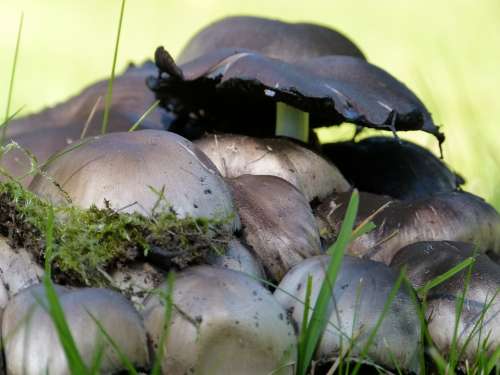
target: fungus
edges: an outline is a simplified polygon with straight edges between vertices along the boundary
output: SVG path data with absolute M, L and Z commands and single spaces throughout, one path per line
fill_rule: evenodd
M 364 348 L 382 313 L 385 304 L 396 282 L 397 274 L 388 267 L 380 263 L 348 256 L 344 256 L 333 290 L 328 312 L 329 322 L 323 333 L 316 350 L 315 359 L 321 361 L 332 361 L 340 355 L 347 355 L 348 359 L 354 360 L 358 359 Z M 367 358 L 362 358 L 389 368 L 418 371 L 418 351 L 420 336 L 420 327 L 416 308 L 409 295 L 404 289 L 400 289 L 394 299 L 377 332 L 373 343 L 368 347 Z M 275 297 L 283 307 L 289 311 L 298 327 L 303 327 L 304 305 L 309 275 L 312 279 L 312 288 L 310 296 L 311 306 L 315 306 L 330 258 L 329 256 L 316 256 L 300 263 L 287 273 L 274 293 Z
M 104 350 L 100 369 L 100 373 L 111 373 L 126 370 L 118 354 L 104 336 L 94 319 L 96 319 L 119 348 L 122 354 L 134 365 L 140 368 L 147 368 L 149 361 L 145 330 L 140 316 L 126 298 L 117 293 L 103 289 L 70 289 L 57 286 L 56 290 L 67 322 L 78 350 L 85 364 L 89 367 L 93 364 L 96 353 L 100 348 Z M 47 304 L 43 286 L 37 285 L 25 290 L 11 300 L 4 311 L 2 326 L 2 337 L 4 341 L 7 372 L 12 375 L 37 375 L 43 373 L 54 375 L 70 373 L 65 352 L 60 342 L 58 334 L 50 315 L 39 303 Z
M 471 194 L 463 192 L 437 193 L 429 197 L 411 201 L 402 201 L 392 200 L 387 197 L 366 193 L 360 193 L 360 211 L 357 218 L 358 224 L 375 213 L 371 220 L 377 228 L 353 241 L 348 250 L 350 254 L 383 262 L 389 264 L 396 253 L 405 246 L 415 242 L 443 240 L 468 242 L 476 244 L 480 249 L 489 250 L 495 253 L 500 253 L 500 217 L 495 209 L 480 198 Z M 322 222 L 324 236 L 330 244 L 337 234 L 344 216 L 349 198 L 349 193 L 341 193 L 333 196 L 316 208 L 315 212 Z
M 400 250 L 391 263 L 391 267 L 398 269 L 405 267 L 409 279 L 415 288 L 419 288 L 470 257 L 474 257 L 475 261 L 471 267 L 470 279 L 468 279 L 469 267 L 463 270 L 429 290 L 425 298 L 427 307 L 426 314 L 429 332 L 436 347 L 444 354 L 449 355 L 455 333 L 455 326 L 457 322 L 457 300 L 464 296 L 463 308 L 459 316 L 456 334 L 457 353 L 464 353 L 459 361 L 474 363 L 480 350 L 483 355 L 492 355 L 500 344 L 500 298 L 498 294 L 500 289 L 500 267 L 486 256 L 478 253 L 474 245 L 460 242 L 436 241 L 426 241 L 409 245 Z M 468 280 L 468 285 L 464 295 L 466 280 Z
M 279 281 L 290 268 L 304 259 L 322 252 L 319 234 L 313 214 L 306 198 L 292 185 L 280 178 L 272 176 L 244 175 L 228 181 L 233 193 L 237 209 L 241 219 L 243 230 L 243 238 L 260 260 L 269 276 L 273 279 Z
M 333 192 L 343 192 L 349 190 L 350 186 L 335 166 L 313 151 L 291 140 L 282 138 L 276 139 L 270 138 L 266 139 L 237 135 L 223 134 L 221 135 L 208 135 L 194 142 L 211 160 L 215 164 L 222 175 L 227 178 L 234 178 L 245 174 L 260 175 L 272 175 L 282 178 L 292 184 L 305 195 L 308 201 L 316 199 L 323 199 Z
M 437 193 L 455 191 L 465 182 L 461 177 L 449 170 L 446 165 L 429 151 L 413 143 L 389 137 L 371 137 L 358 142 L 341 142 L 322 145 L 322 153 L 337 166 L 348 181 L 360 190 L 372 193 L 387 195 L 398 199 L 409 200 L 422 198 Z
M 273 297 L 271 293 L 255 280 L 238 272 L 216 267 L 200 266 L 187 269 L 176 276 L 172 297 L 175 307 L 172 312 L 168 337 L 163 348 L 159 346 L 164 325 L 165 309 L 165 300 L 156 293 L 147 299 L 143 315 L 146 328 L 155 350 L 163 350 L 162 373 L 172 375 L 195 374 L 236 374 L 243 375 L 266 374 L 293 374 L 296 352 L 296 338 L 293 326 L 289 320 L 286 312 Z

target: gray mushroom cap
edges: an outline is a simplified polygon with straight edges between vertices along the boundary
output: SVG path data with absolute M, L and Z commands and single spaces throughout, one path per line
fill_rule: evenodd
M 350 186 L 334 164 L 329 162 L 313 151 L 286 138 L 269 138 L 265 139 L 246 136 L 226 134 L 227 135 L 208 135 L 194 142 L 210 159 L 217 167 L 224 177 L 233 178 L 246 174 L 257 175 L 273 175 L 284 179 L 293 185 L 304 194 L 309 201 L 316 199 L 323 199 L 330 194 L 336 192 L 343 192 L 349 190 Z
M 388 267 L 381 263 L 345 256 L 332 293 L 333 297 L 329 306 L 329 322 L 323 334 L 316 352 L 316 359 L 330 360 L 338 357 L 339 353 L 345 354 L 352 348 L 349 354 L 352 360 L 359 357 L 382 312 L 383 308 L 396 281 L 398 275 Z M 404 289 L 400 289 L 389 310 L 385 316 L 367 353 L 369 361 L 391 368 L 416 371 L 418 367 L 418 348 L 420 337 L 420 327 L 416 308 L 409 295 Z M 316 303 L 330 258 L 329 256 L 318 256 L 306 260 L 295 266 L 283 279 L 274 293 L 275 298 L 288 310 L 299 327 L 301 327 L 304 310 L 304 305 L 308 275 L 312 277 L 311 307 Z
M 293 326 L 287 317 L 286 312 L 273 297 L 271 293 L 256 281 L 238 272 L 216 267 L 201 266 L 188 269 L 176 276 L 173 293 L 174 308 L 168 337 L 164 349 L 164 356 L 162 362 L 162 373 L 170 375 L 197 374 L 236 374 L 243 375 L 266 374 L 293 374 L 293 365 L 296 354 L 296 338 Z M 165 307 L 161 298 L 156 293 L 147 300 L 144 315 L 145 325 L 154 347 L 157 348 L 162 331 Z
M 151 215 L 154 209 L 172 209 L 180 217 L 203 217 L 228 221 L 227 227 L 237 229 L 239 222 L 229 190 L 213 163 L 190 142 L 175 134 L 166 131 L 145 130 L 128 133 L 112 133 L 92 139 L 80 147 L 62 156 L 49 165 L 45 171 L 60 187 L 42 175 L 38 175 L 30 185 L 30 190 L 54 203 L 67 203 L 65 194 L 61 192 L 61 187 L 75 205 L 85 208 L 95 205 L 103 209 L 108 201 L 112 208 L 124 212 L 139 212 L 146 215 Z M 160 199 L 162 188 L 164 199 Z
M 471 334 L 472 338 L 465 349 L 461 361 L 474 362 L 479 347 L 486 342 L 484 350 L 491 355 L 500 345 L 500 267 L 486 256 L 478 253 L 473 245 L 460 242 L 436 241 L 425 241 L 406 246 L 393 259 L 391 267 L 397 269 L 406 268 L 407 275 L 412 284 L 418 288 L 449 270 L 469 257 L 475 257 L 475 262 L 472 266 L 471 275 L 466 293 L 457 333 L 458 353 L 462 350 Z M 430 290 L 426 298 L 427 308 L 426 313 L 429 331 L 434 343 L 441 352 L 448 354 L 452 343 L 456 321 L 456 311 L 457 299 L 463 295 L 469 269 L 468 267 Z
M 104 353 L 102 365 L 100 369 L 101 373 L 112 373 L 124 369 L 118 355 L 107 341 L 92 318 L 91 314 L 99 321 L 107 333 L 119 347 L 123 354 L 135 365 L 142 368 L 147 367 L 149 362 L 145 331 L 140 316 L 126 298 L 110 290 L 86 288 L 74 290 L 58 287 L 57 292 L 69 327 L 78 349 L 86 365 L 90 366 L 100 345 L 104 345 Z M 38 303 L 47 301 L 43 286 L 33 286 L 20 293 L 9 303 L 4 312 L 2 324 L 2 335 L 5 345 L 5 353 L 7 372 L 12 375 L 38 375 L 47 371 L 52 375 L 69 374 L 67 359 L 50 316 Z
M 459 192 L 438 193 L 429 197 L 411 201 L 403 201 L 392 200 L 388 197 L 365 193 L 360 193 L 360 213 L 357 219 L 359 223 L 376 212 L 371 221 L 377 226 L 374 230 L 356 239 L 349 247 L 349 254 L 365 257 L 389 264 L 396 253 L 405 246 L 415 242 L 444 240 L 469 242 L 475 244 L 484 251 L 489 250 L 495 253 L 500 253 L 500 217 L 496 210 L 482 199 L 469 193 Z M 324 202 L 316 208 L 316 215 L 319 216 L 330 240 L 335 237 L 345 212 L 350 195 L 346 193 L 341 193 Z
M 243 238 L 260 260 L 269 276 L 273 279 L 279 281 L 290 268 L 304 259 L 322 252 L 318 228 L 307 200 L 296 188 L 284 180 L 274 176 L 245 175 L 227 181 L 231 187 L 243 228 Z

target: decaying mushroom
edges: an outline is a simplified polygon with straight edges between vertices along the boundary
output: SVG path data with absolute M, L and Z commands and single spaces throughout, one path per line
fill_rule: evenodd
M 111 373 L 126 369 L 119 356 L 105 337 L 93 318 L 95 318 L 132 364 L 140 368 L 147 368 L 149 364 L 145 330 L 140 316 L 126 298 L 110 290 L 89 288 L 72 290 L 64 287 L 56 288 L 68 325 L 84 363 L 89 367 L 99 350 L 104 350 L 100 373 Z M 70 373 L 66 356 L 49 313 L 39 303 L 47 303 L 44 288 L 39 285 L 26 289 L 9 302 L 4 312 L 2 324 L 2 337 L 4 341 L 7 372 L 12 375 L 38 375 L 46 372 L 52 375 L 64 375 Z
M 228 180 L 243 227 L 243 238 L 260 260 L 269 276 L 273 279 L 279 281 L 290 268 L 304 259 L 321 253 L 321 247 L 319 234 L 313 214 L 307 200 L 295 187 L 284 180 L 274 176 L 244 175 L 237 178 Z
M 458 323 L 456 339 L 458 353 L 463 352 L 463 357 L 459 360 L 475 363 L 476 355 L 481 351 L 491 354 L 500 346 L 500 267 L 484 255 L 478 254 L 473 245 L 460 242 L 432 241 L 427 241 L 414 244 L 404 247 L 394 258 L 390 266 L 396 269 L 405 268 L 410 281 L 417 288 L 422 287 L 428 282 L 443 274 L 469 257 L 474 257 L 475 261 L 472 267 L 466 291 L 465 286 L 468 278 L 469 268 L 463 270 L 428 291 L 426 299 L 427 307 L 426 314 L 429 332 L 435 345 L 443 354 L 449 354 L 454 335 L 457 313 L 457 300 L 464 297 L 463 306 Z
M 315 359 L 329 361 L 344 355 L 349 359 L 358 359 L 379 319 L 390 293 L 396 282 L 397 274 L 388 267 L 381 263 L 345 256 L 333 290 L 328 312 L 329 322 L 320 340 Z M 372 344 L 368 348 L 367 356 L 370 361 L 391 368 L 416 371 L 418 367 L 418 347 L 420 339 L 420 327 L 416 307 L 405 289 L 400 289 L 383 319 Z M 273 295 L 290 312 L 298 327 L 302 327 L 308 276 L 312 276 L 312 289 L 310 297 L 311 306 L 315 305 L 330 260 L 330 256 L 318 256 L 303 261 L 286 274 Z
M 267 374 L 293 374 L 296 354 L 296 338 L 293 326 L 289 320 L 286 312 L 273 297 L 270 292 L 256 281 L 238 272 L 217 267 L 200 266 L 190 268 L 176 276 L 172 295 L 174 306 L 167 340 L 163 348 L 162 373 L 170 375 L 197 374 L 235 374 L 244 375 Z M 160 350 L 159 345 L 164 326 L 165 306 L 164 300 L 157 292 L 147 300 L 144 315 L 145 325 L 155 350 Z
M 323 154 L 329 158 L 340 170 L 347 180 L 362 191 L 390 196 L 399 199 L 417 199 L 441 192 L 455 191 L 464 181 L 461 177 L 449 170 L 446 165 L 429 151 L 411 142 L 388 137 L 371 137 L 358 142 L 341 142 L 322 145 Z
M 46 168 L 44 175 L 38 175 L 30 185 L 30 190 L 54 203 L 67 203 L 67 197 L 75 205 L 85 208 L 95 205 L 101 208 L 109 206 L 121 212 L 138 212 L 150 216 L 154 210 L 171 209 L 180 217 L 202 217 L 214 219 L 227 220 L 227 227 L 233 229 L 239 228 L 239 220 L 234 208 L 230 192 L 216 168 L 209 159 L 190 142 L 176 134 L 165 131 L 144 130 L 135 132 L 119 133 L 112 133 L 97 137 L 57 159 Z
M 349 252 L 353 255 L 365 257 L 389 264 L 396 253 L 405 246 L 415 242 L 443 240 L 468 242 L 476 244 L 482 250 L 500 253 L 500 217 L 496 210 L 482 199 L 469 193 L 461 192 L 437 193 L 429 197 L 411 201 L 402 201 L 392 200 L 388 197 L 365 193 L 360 193 L 360 211 L 357 218 L 358 223 L 375 214 L 371 221 L 375 224 L 376 228 L 370 232 L 356 239 L 349 247 Z M 316 208 L 315 213 L 321 224 L 323 237 L 327 239 L 328 244 L 332 243 L 338 232 L 345 213 L 350 196 L 350 193 L 341 193 L 331 197 Z
M 297 143 L 285 138 L 270 138 L 264 139 L 238 135 L 223 134 L 221 135 L 208 135 L 194 142 L 213 162 L 224 177 L 233 178 L 246 174 L 259 175 L 273 175 L 284 179 L 293 185 L 304 194 L 309 201 L 316 199 L 322 199 L 334 192 L 345 192 L 351 188 L 335 166 L 316 153 Z

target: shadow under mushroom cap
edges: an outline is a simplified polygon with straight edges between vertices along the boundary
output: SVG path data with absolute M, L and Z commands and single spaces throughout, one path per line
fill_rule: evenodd
M 211 130 L 258 135 L 274 134 L 275 124 L 275 106 L 277 102 L 282 102 L 310 114 L 312 127 L 336 124 L 346 121 L 362 126 L 395 131 L 400 130 L 423 130 L 432 134 L 442 141 L 444 137 L 433 122 L 430 114 L 420 100 L 403 84 L 383 70 L 359 58 L 348 56 L 325 56 L 291 63 L 269 57 L 254 51 L 243 49 L 218 49 L 178 67 L 163 46 L 156 50 L 155 59 L 161 74 L 159 78 L 150 77 L 147 83 L 161 101 L 160 105 L 177 114 L 179 118 L 198 117 L 204 122 L 205 130 Z M 182 128 L 182 123 L 178 122 L 175 126 Z

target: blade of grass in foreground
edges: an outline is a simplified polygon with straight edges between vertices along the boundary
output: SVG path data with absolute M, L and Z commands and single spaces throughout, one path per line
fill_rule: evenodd
M 156 100 L 143 114 L 131 127 L 128 131 L 128 132 L 132 132 L 136 130 L 148 115 L 159 105 L 160 101 L 161 100 Z
M 297 375 L 306 375 L 318 343 L 328 322 L 328 306 L 330 302 L 336 278 L 340 269 L 345 249 L 348 245 L 351 238 L 359 203 L 359 193 L 354 189 L 337 240 L 328 251 L 331 256 L 321 288 L 309 323 L 307 329 L 304 342 L 299 343 L 299 353 L 298 357 L 300 361 L 297 367 Z
M 111 76 L 108 82 L 107 95 L 106 93 L 105 103 L 101 133 L 106 135 L 108 126 L 109 118 L 109 113 L 111 105 L 112 97 L 113 85 L 115 77 L 115 71 L 118 52 L 121 33 L 122 23 L 126 0 L 122 0 L 117 34 L 115 45 L 112 67 Z

